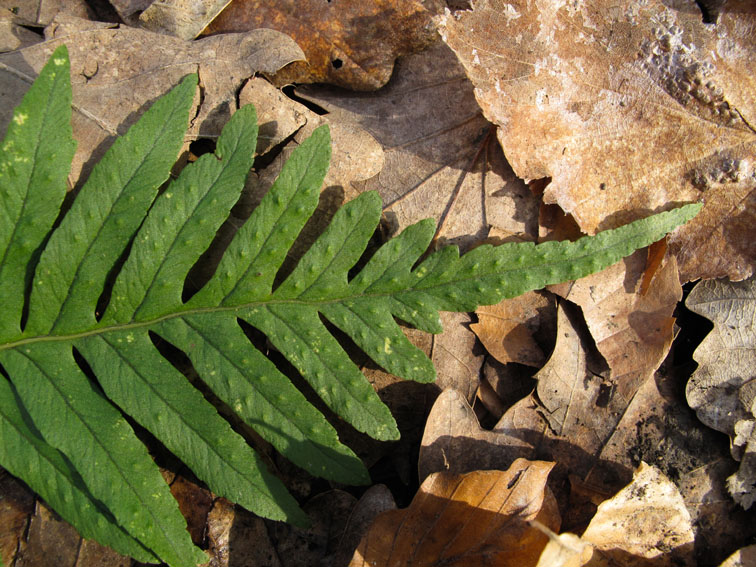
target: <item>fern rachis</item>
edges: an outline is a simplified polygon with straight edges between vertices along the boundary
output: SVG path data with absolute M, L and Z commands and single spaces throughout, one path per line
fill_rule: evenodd
M 572 243 L 483 245 L 462 256 L 454 246 L 441 249 L 418 263 L 433 237 L 434 223 L 422 220 L 379 248 L 351 281 L 346 276 L 362 255 L 382 212 L 380 198 L 369 192 L 343 206 L 285 280 L 274 289 L 274 279 L 296 237 L 315 209 L 330 156 L 329 131 L 322 126 L 293 152 L 273 186 L 228 246 L 212 278 L 187 302 L 182 301 L 183 282 L 236 202 L 252 164 L 258 126 L 252 106 L 238 110 L 223 130 L 214 153 L 189 166 L 158 196 L 180 149 L 197 80 L 191 76 L 153 105 L 125 136 L 119 138 L 95 168 L 69 210 L 54 230 L 75 145 L 71 131 L 71 100 L 67 52 L 57 49 L 13 116 L 0 158 L 0 282 L 3 306 L 0 331 L 0 464 L 32 487 L 83 534 L 143 561 L 164 561 L 172 565 L 193 565 L 207 559 L 190 541 L 181 516 L 157 468 L 122 414 L 128 415 L 156 437 L 214 491 L 263 516 L 300 523 L 307 521 L 294 499 L 249 446 L 153 344 L 156 336 L 184 352 L 206 385 L 242 419 L 289 460 L 313 474 L 344 483 L 368 483 L 367 470 L 349 448 L 340 443 L 333 427 L 248 339 L 241 325 L 256 327 L 290 361 L 331 409 L 359 430 L 377 439 L 396 439 L 399 434 L 391 414 L 321 320 L 324 316 L 386 370 L 409 380 L 432 381 L 436 373 L 427 357 L 407 340 L 394 318 L 429 332 L 441 332 L 438 310 L 467 311 L 553 283 L 585 276 L 658 239 L 697 212 L 699 205 L 689 205 Z M 128 246 L 132 246 L 113 284 L 110 299 L 98 321 L 95 312 L 109 274 Z

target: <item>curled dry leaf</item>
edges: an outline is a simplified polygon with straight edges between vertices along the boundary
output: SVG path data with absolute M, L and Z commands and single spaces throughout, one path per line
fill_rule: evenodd
M 736 283 L 719 280 L 704 281 L 696 286 L 686 300 L 686 307 L 714 322 L 714 327 L 695 351 L 694 358 L 699 365 L 687 385 L 686 392 L 688 402 L 705 424 L 730 436 L 732 456 L 740 462 L 739 471 L 728 479 L 729 489 L 736 501 L 748 509 L 756 499 L 756 328 L 756 277 Z
M 621 389 L 613 382 L 576 310 L 565 303 L 559 307 L 557 341 L 552 358 L 536 376 L 539 381 L 536 395 L 521 401 L 508 410 L 495 426 L 494 431 L 518 441 L 521 447 L 532 446 L 531 453 L 521 449 L 520 456 L 558 461 L 558 466 L 553 475 L 555 481 L 571 485 L 568 509 L 562 512 L 567 525 L 584 525 L 592 511 L 590 506 L 614 493 L 630 480 L 632 470 L 642 460 L 652 462 L 677 481 L 721 458 L 722 447 L 681 405 L 681 400 L 660 394 L 655 374 L 651 372 L 631 390 Z M 710 503 L 702 494 L 696 513 L 709 546 L 721 551 L 724 533 L 732 533 L 734 526 L 720 515 L 721 506 Z M 711 482 L 706 474 L 688 483 L 686 494 L 694 492 L 701 482 Z M 711 540 L 712 529 L 718 534 Z
M 747 72 L 756 56 L 756 10 L 750 0 L 732 0 L 721 7 L 716 25 L 704 25 L 700 9 L 693 0 L 672 3 L 660 0 L 614 4 L 596 0 L 574 3 L 478 0 L 472 9 L 439 18 L 441 35 L 455 51 L 476 88 L 476 95 L 486 117 L 500 126 L 499 139 L 515 172 L 524 179 L 552 178 L 543 198 L 572 214 L 584 231 L 593 233 L 681 202 L 704 200 L 703 213 L 671 237 L 670 246 L 679 259 L 682 280 L 725 276 L 740 280 L 752 274 L 756 251 L 752 230 L 756 214 L 756 75 Z
M 558 529 L 559 517 L 553 497 L 545 486 L 552 463 L 519 459 L 506 471 L 477 471 L 462 475 L 439 473 L 427 477 L 408 509 L 385 512 L 379 516 L 361 542 L 350 563 L 350 567 L 419 566 L 446 565 L 450 566 L 487 565 L 522 567 L 535 564 L 547 540 L 547 536 L 529 523 L 534 519 L 554 530 Z
M 568 533 L 551 537 L 537 567 L 606 567 L 620 565 L 624 567 L 675 567 L 693 564 L 691 553 L 693 549 L 694 533 L 690 515 L 676 486 L 656 468 L 642 462 L 631 483 L 611 498 L 601 503 L 589 525 L 581 537 Z
M 667 260 L 651 279 L 645 294 L 642 289 L 647 262 L 646 250 L 640 250 L 622 261 L 600 272 L 573 282 L 552 286 L 550 290 L 580 306 L 589 330 L 611 371 L 612 384 L 628 398 L 641 382 L 658 368 L 668 353 L 674 338 L 674 319 L 672 315 L 682 294 L 676 263 L 673 257 Z
M 349 197 L 366 190 L 377 190 L 383 199 L 385 215 L 394 233 L 424 218 L 432 217 L 437 223 L 437 239 L 468 246 L 488 236 L 491 225 L 510 235 L 536 234 L 537 201 L 522 181 L 516 178 L 497 145 L 488 138 L 491 125 L 483 117 L 474 96 L 473 88 L 453 53 L 441 43 L 429 50 L 400 59 L 393 77 L 386 87 L 375 93 L 351 93 L 340 90 L 309 86 L 297 89 L 298 94 L 328 111 L 331 122 L 356 123 L 369 132 L 384 147 L 385 163 L 380 173 L 364 183 L 355 184 Z
M 126 27 L 114 28 L 95 23 L 68 21 L 64 23 L 55 23 L 48 27 L 49 40 L 23 50 L 0 55 L 0 130 L 4 130 L 10 118 L 10 113 L 54 49 L 65 42 L 70 53 L 74 109 L 73 125 L 74 135 L 79 142 L 71 173 L 72 182 L 78 179 L 86 163 L 94 163 L 106 150 L 113 136 L 123 133 L 134 121 L 144 107 L 188 74 L 198 72 L 204 96 L 189 131 L 190 138 L 202 136 L 216 137 L 236 106 L 236 94 L 243 81 L 258 71 L 273 72 L 290 62 L 302 58 L 302 52 L 290 38 L 272 30 L 258 30 L 244 34 L 232 34 L 189 43 L 177 38 Z
M 489 353 L 502 363 L 514 362 L 535 367 L 541 367 L 545 361 L 545 355 L 533 336 L 540 326 L 542 313 L 554 308 L 553 300 L 542 292 L 529 292 L 518 297 L 505 300 L 496 305 L 479 307 L 476 313 L 479 322 L 470 326 L 481 341 Z
M 369 2 L 358 0 L 269 0 L 261 1 L 235 0 L 211 23 L 206 32 L 210 34 L 245 31 L 260 28 L 276 29 L 292 37 L 302 47 L 308 64 L 296 64 L 286 69 L 277 78 L 278 84 L 323 82 L 359 90 L 375 90 L 389 81 L 396 57 L 424 49 L 436 38 L 431 21 L 433 13 L 424 6 L 431 3 L 408 0 L 376 0 Z

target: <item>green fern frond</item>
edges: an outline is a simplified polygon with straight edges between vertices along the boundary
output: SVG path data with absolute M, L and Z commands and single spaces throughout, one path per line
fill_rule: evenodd
M 434 234 L 433 222 L 419 222 L 382 246 L 351 281 L 347 275 L 362 255 L 381 215 L 380 198 L 369 192 L 343 206 L 286 279 L 274 289 L 274 279 L 297 236 L 315 209 L 330 157 L 329 131 L 323 126 L 295 150 L 266 196 L 226 249 L 212 278 L 188 301 L 181 300 L 186 275 L 208 247 L 239 196 L 253 161 L 257 132 L 255 112 L 251 105 L 236 112 L 221 134 L 214 154 L 203 156 L 160 192 L 180 149 L 198 79 L 192 75 L 158 101 L 110 149 L 94 170 L 58 226 L 53 228 L 66 192 L 66 180 L 75 146 L 71 130 L 71 92 L 67 51 L 57 49 L 13 115 L 0 157 L 0 284 L 3 306 L 0 329 L 0 464 L 35 490 L 81 533 L 139 560 L 191 566 L 208 559 L 191 542 L 182 517 L 160 473 L 124 416 L 129 416 L 157 438 L 215 492 L 265 517 L 304 524 L 306 517 L 278 479 L 210 403 L 159 351 L 155 343 L 164 340 L 185 353 L 208 389 L 289 460 L 313 474 L 342 483 L 367 483 L 368 472 L 324 417 L 248 339 L 242 326 L 250 325 L 263 333 L 338 416 L 376 439 L 396 439 L 399 434 L 391 414 L 323 322 L 321 316 L 344 332 L 370 357 L 388 371 L 409 380 L 432 381 L 436 374 L 429 359 L 406 339 L 395 318 L 429 332 L 440 333 L 439 310 L 466 311 L 554 283 L 587 275 L 658 239 L 696 214 L 700 206 L 689 205 L 572 243 L 484 245 L 462 256 L 454 246 L 442 249 L 419 262 Z M 95 310 L 110 293 L 101 317 Z

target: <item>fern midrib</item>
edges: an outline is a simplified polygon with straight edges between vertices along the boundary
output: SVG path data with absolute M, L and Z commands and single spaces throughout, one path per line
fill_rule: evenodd
M 284 299 L 277 299 L 273 298 L 231 306 L 220 305 L 209 307 L 192 308 L 179 311 L 148 320 L 94 328 L 84 331 L 63 335 L 50 335 L 26 337 L 0 345 L 0 352 L 29 344 L 45 342 L 71 341 L 106 333 L 133 329 L 148 328 L 170 319 L 206 313 L 233 312 L 250 308 L 290 304 L 312 307 L 336 303 L 341 303 L 360 299 L 389 297 L 412 292 L 422 292 L 429 293 L 434 289 L 462 284 L 485 277 L 520 271 L 528 267 L 517 266 L 509 269 L 501 269 L 489 274 L 465 276 L 460 276 L 450 281 L 443 282 L 426 287 L 410 287 L 401 290 L 372 293 L 360 293 L 322 300 Z M 542 269 L 561 264 L 567 261 L 573 263 L 583 258 L 594 256 L 600 252 L 624 246 L 626 242 L 622 241 L 598 250 L 590 250 L 578 256 L 540 264 L 531 267 Z M 553 284 L 559 282 L 546 282 L 543 286 Z M 507 296 L 503 293 L 502 298 Z

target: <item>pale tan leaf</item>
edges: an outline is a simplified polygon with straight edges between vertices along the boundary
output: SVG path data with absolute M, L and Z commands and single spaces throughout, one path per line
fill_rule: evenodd
M 756 567 L 756 545 L 751 545 L 738 550 L 734 553 L 723 562 L 719 567 Z
M 593 556 L 593 548 L 589 543 L 585 542 L 578 536 L 574 534 L 568 533 L 557 535 L 549 532 L 549 541 L 541 555 L 536 567 L 581 567 L 587 564 Z
M 518 297 L 505 300 L 495 305 L 479 307 L 476 313 L 479 322 L 470 326 L 481 341 L 489 353 L 502 363 L 514 362 L 540 368 L 545 361 L 545 355 L 533 336 L 540 326 L 542 313 L 554 308 L 553 299 L 541 292 L 529 292 Z
M 473 9 L 445 15 L 439 20 L 442 37 L 455 51 L 476 87 L 476 95 L 486 117 L 499 126 L 498 137 L 515 172 L 524 179 L 552 178 L 543 198 L 572 214 L 584 231 L 593 233 L 683 202 L 704 201 L 703 213 L 673 235 L 669 244 L 679 259 L 682 280 L 727 276 L 740 279 L 750 276 L 756 256 L 756 242 L 751 235 L 756 216 L 756 74 L 747 72 L 756 55 L 753 29 L 756 11 L 751 0 L 732 0 L 721 7 L 716 25 L 704 25 L 701 11 L 693 0 L 613 3 L 591 0 L 578 3 L 478 0 Z
M 553 530 L 558 529 L 559 519 L 553 498 L 545 485 L 552 463 L 519 459 L 506 471 L 477 471 L 462 475 L 438 473 L 426 478 L 409 508 L 385 513 L 379 516 L 361 542 L 350 563 L 350 567 L 417 566 L 445 565 L 458 567 L 469 566 L 525 567 L 535 565 L 548 537 L 528 522 L 535 519 Z
M 699 365 L 687 385 L 686 392 L 688 402 L 702 421 L 709 426 L 730 436 L 732 456 L 741 462 L 738 472 L 728 480 L 730 491 L 736 500 L 748 509 L 756 499 L 756 442 L 754 404 L 756 395 L 756 310 L 756 277 L 736 283 L 717 280 L 706 281 L 697 285 L 686 300 L 686 307 L 711 320 L 715 326 L 695 351 L 694 358 Z

